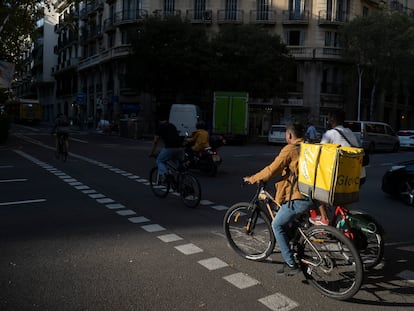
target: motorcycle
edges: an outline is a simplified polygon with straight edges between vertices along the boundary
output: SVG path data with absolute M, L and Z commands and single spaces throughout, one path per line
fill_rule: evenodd
M 203 148 L 203 149 L 197 152 L 194 152 L 193 159 L 194 160 L 190 161 L 189 151 L 186 147 L 185 160 L 188 164 L 188 169 L 197 169 L 206 174 L 210 176 L 215 176 L 217 172 L 219 166 L 222 162 L 222 159 L 216 149 L 225 144 L 225 140 L 222 136 L 218 135 L 210 137 L 210 147 Z

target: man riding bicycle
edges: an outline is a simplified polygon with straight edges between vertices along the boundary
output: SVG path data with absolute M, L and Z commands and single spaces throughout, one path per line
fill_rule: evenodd
M 60 137 L 63 137 L 65 143 L 66 149 L 66 154 L 68 150 L 69 125 L 69 120 L 64 114 L 60 113 L 56 116 L 54 127 L 52 131 L 52 133 L 56 133 L 56 154 L 60 153 L 59 152 L 59 141 Z
M 181 165 L 180 161 L 183 157 L 183 151 L 181 139 L 175 126 L 167 121 L 166 113 L 159 113 L 159 125 L 155 133 L 153 143 L 150 152 L 150 156 L 154 156 L 158 144 L 161 139 L 164 144 L 163 148 L 160 151 L 156 159 L 160 181 L 164 181 L 167 170 L 166 162 L 170 160 L 174 160 L 177 168 Z
M 306 212 L 312 205 L 312 201 L 306 199 L 299 191 L 295 176 L 298 176 L 298 163 L 300 151 L 300 145 L 303 141 L 304 131 L 302 125 L 296 123 L 287 125 L 286 130 L 286 137 L 287 145 L 282 148 L 278 156 L 276 156 L 273 162 L 257 173 L 248 177 L 244 177 L 244 181 L 251 184 L 266 181 L 282 173 L 282 179 L 276 183 L 276 191 L 275 200 L 281 207 L 272 223 L 273 230 L 276 240 L 279 245 L 281 252 L 286 264 L 283 268 L 277 271 L 277 274 L 293 275 L 297 274 L 300 270 L 293 257 L 292 251 L 289 245 L 289 239 L 287 233 L 287 226 L 296 215 Z

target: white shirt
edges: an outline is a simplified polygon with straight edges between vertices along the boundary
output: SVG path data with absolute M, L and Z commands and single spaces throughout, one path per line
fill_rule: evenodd
M 321 143 L 324 143 L 339 144 L 342 146 L 355 147 L 359 147 L 359 143 L 356 137 L 353 133 L 349 128 L 346 128 L 341 125 L 334 127 L 334 129 L 329 130 L 325 132 L 321 140 Z M 352 146 L 347 142 L 347 141 L 337 130 L 341 131 L 342 134 L 351 142 Z

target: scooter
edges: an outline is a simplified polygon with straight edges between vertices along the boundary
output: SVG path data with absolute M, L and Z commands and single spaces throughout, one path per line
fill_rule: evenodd
M 210 138 L 210 147 L 204 148 L 198 152 L 194 153 L 193 161 L 189 161 L 189 169 L 197 169 L 206 174 L 210 176 L 215 176 L 217 172 L 219 166 L 222 162 L 222 157 L 217 153 L 217 148 L 225 144 L 225 139 L 221 136 L 214 136 Z M 188 152 L 185 152 L 185 159 L 189 160 Z

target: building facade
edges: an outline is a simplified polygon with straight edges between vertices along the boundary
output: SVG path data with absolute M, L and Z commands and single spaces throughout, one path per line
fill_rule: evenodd
M 55 34 L 49 37 L 55 40 L 54 53 L 46 55 L 57 62 L 50 70 L 55 82 L 55 100 L 45 102 L 45 116 L 49 118 L 61 110 L 81 125 L 86 124 L 86 120 L 94 120 L 95 124 L 102 117 L 114 121 L 132 116 L 142 121 L 144 131 L 151 131 L 151 122 L 154 105 L 150 96 L 137 94 L 127 87 L 125 79 L 127 69 L 126 58 L 131 52 L 127 34 L 130 27 L 135 27 L 149 15 L 169 16 L 178 15 L 197 25 L 201 24 L 213 32 L 219 30 L 222 25 L 247 23 L 261 25 L 280 35 L 296 60 L 296 71 L 293 76 L 287 99 L 274 98 L 266 102 L 261 99 L 250 99 L 250 135 L 266 135 L 271 124 L 287 122 L 291 120 L 308 121 L 323 125 L 330 109 L 343 108 L 351 120 L 357 117 L 357 72 L 355 68 L 355 80 L 346 80 L 338 35 L 339 28 L 357 16 L 366 15 L 387 6 L 414 15 L 412 0 L 386 2 L 377 0 L 105 0 L 86 1 L 75 4 L 65 0 L 57 0 L 54 6 L 58 17 L 56 23 L 52 25 Z M 374 119 L 387 122 L 396 128 L 414 124 L 413 107 L 407 100 L 402 103 L 387 101 L 387 94 L 383 94 Z M 368 97 L 363 97 L 361 103 L 361 120 L 368 117 Z

